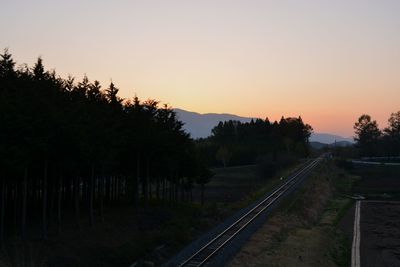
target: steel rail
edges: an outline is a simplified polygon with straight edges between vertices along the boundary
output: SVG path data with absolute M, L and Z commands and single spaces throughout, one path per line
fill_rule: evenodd
M 244 229 L 262 213 L 276 202 L 280 197 L 301 180 L 299 177 L 302 177 L 310 172 L 320 161 L 323 157 L 319 157 L 302 168 L 290 177 L 286 182 L 281 185 L 258 204 L 234 222 L 223 231 L 198 250 L 182 263 L 178 266 L 181 267 L 187 266 L 198 267 L 204 265 L 206 262 L 225 246 Z M 229 233 L 232 229 L 233 233 Z

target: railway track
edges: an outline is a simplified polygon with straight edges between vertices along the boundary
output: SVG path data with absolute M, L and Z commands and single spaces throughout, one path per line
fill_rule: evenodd
M 181 267 L 197 267 L 204 266 L 220 251 L 225 247 L 242 231 L 261 214 L 270 207 L 295 185 L 299 182 L 316 167 L 323 157 L 316 158 L 304 166 L 299 170 L 290 176 L 287 180 L 253 208 L 229 226 L 209 242 L 194 253 L 178 266 Z

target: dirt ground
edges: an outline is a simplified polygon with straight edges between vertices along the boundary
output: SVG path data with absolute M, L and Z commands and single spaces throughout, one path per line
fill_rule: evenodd
M 360 222 L 361 234 L 360 249 L 361 267 L 391 267 L 400 266 L 400 202 L 396 201 L 370 201 L 366 200 L 361 202 L 361 217 Z M 354 215 L 354 205 L 346 214 L 341 221 L 340 228 L 345 232 L 349 239 L 351 239 L 353 235 Z
M 388 202 L 384 201 L 380 202 L 374 202 L 364 201 L 361 205 L 361 265 L 364 267 L 389 267 L 400 266 L 400 202 Z

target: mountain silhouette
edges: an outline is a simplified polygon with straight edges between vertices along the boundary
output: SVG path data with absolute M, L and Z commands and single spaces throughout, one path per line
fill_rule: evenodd
M 316 141 L 310 141 L 311 148 L 312 147 L 316 149 L 322 149 L 328 147 L 346 147 L 354 145 L 354 142 L 345 141 L 341 141 L 330 143 L 330 144 L 318 142 Z
M 235 120 L 242 122 L 250 122 L 252 118 L 248 117 L 242 117 L 237 115 L 224 113 L 220 114 L 216 113 L 210 113 L 200 114 L 200 113 L 183 110 L 184 109 L 175 108 L 174 110 L 178 117 L 178 119 L 184 122 L 184 128 L 187 132 L 191 134 L 192 138 L 205 138 L 211 135 L 211 131 L 220 121 L 224 121 Z M 310 138 L 310 141 L 314 142 L 318 142 L 324 144 L 332 144 L 336 142 L 342 142 L 351 144 L 354 143 L 354 139 L 326 133 L 313 133 Z
M 250 122 L 252 118 L 241 117 L 236 115 L 230 114 L 224 114 L 210 113 L 202 114 L 188 111 L 176 108 L 174 110 L 178 117 L 178 119 L 184 122 L 184 129 L 189 133 L 190 133 L 193 138 L 203 138 L 207 137 L 211 135 L 211 131 L 220 121 L 224 121 L 235 120 L 243 122 Z

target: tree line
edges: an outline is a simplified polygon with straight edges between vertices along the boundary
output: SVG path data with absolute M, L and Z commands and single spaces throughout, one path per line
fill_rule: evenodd
M 373 120 L 370 115 L 364 114 L 360 116 L 354 125 L 355 135 L 356 147 L 360 156 L 368 157 L 373 156 L 382 156 L 387 157 L 400 156 L 400 110 L 391 114 L 388 120 L 388 126 L 382 130 L 380 129 L 376 120 Z
M 47 239 L 49 222 L 57 225 L 60 232 L 65 213 L 74 214 L 76 226 L 81 229 L 82 213 L 87 214 L 91 225 L 104 219 L 104 207 L 108 205 L 118 205 L 122 203 L 130 203 L 136 207 L 142 206 L 146 207 L 150 198 L 172 201 L 190 201 L 193 183 L 205 184 L 212 175 L 198 155 L 194 142 L 182 128 L 183 123 L 179 121 L 171 108 L 154 100 L 142 101 L 136 96 L 131 99 L 123 99 L 118 96 L 118 89 L 112 81 L 105 90 L 98 81 L 91 82 L 86 76 L 80 81 L 76 81 L 73 77 L 61 78 L 56 73 L 45 69 L 40 57 L 32 68 L 25 65 L 18 68 L 9 51 L 5 50 L 0 59 L 0 242 L 11 236 L 20 236 L 25 241 L 29 235 L 27 225 L 34 221 L 40 221 L 42 238 Z
M 254 164 L 259 162 L 278 163 L 301 157 L 306 157 L 310 154 L 309 145 L 309 138 L 313 129 L 309 124 L 304 123 L 301 117 L 290 117 L 286 118 L 282 117 L 279 121 L 270 122 L 268 118 L 264 120 L 258 119 L 243 123 L 239 121 L 232 121 L 220 122 L 217 126 L 212 129 L 212 134 L 209 138 L 198 140 L 198 146 L 203 155 L 206 154 L 210 165 L 235 165 Z

